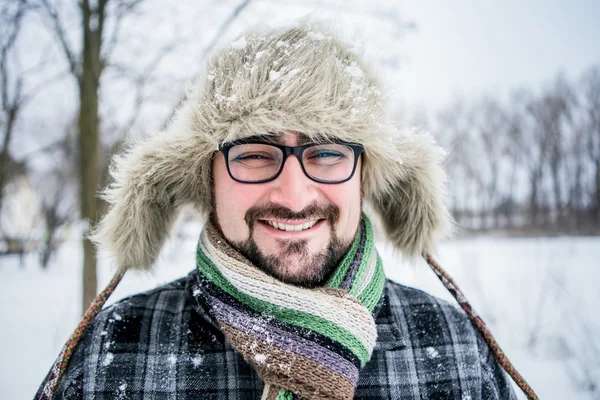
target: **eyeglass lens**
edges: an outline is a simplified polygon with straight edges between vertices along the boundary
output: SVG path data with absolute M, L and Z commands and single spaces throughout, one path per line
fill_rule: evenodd
M 279 173 L 284 157 L 284 152 L 279 148 L 268 144 L 254 143 L 252 144 L 239 144 L 232 147 L 228 154 L 228 162 L 231 175 L 237 180 L 247 182 L 256 182 L 270 179 Z M 327 182 L 338 182 L 348 179 L 352 173 L 355 161 L 354 151 L 351 147 L 341 144 L 324 144 L 307 147 L 302 154 L 302 162 L 305 171 L 310 177 Z

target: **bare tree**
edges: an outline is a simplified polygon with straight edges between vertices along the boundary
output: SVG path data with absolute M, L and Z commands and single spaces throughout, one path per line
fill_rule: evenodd
M 587 195 L 591 192 L 586 182 L 591 160 L 589 160 L 586 140 L 589 127 L 587 123 L 586 113 L 582 106 L 581 97 L 579 94 L 577 101 L 573 103 L 571 112 L 572 118 L 569 129 L 570 133 L 565 139 L 565 145 L 564 149 L 565 153 L 565 187 L 567 194 L 566 212 L 568 216 L 562 223 L 563 227 L 569 232 L 574 233 L 582 233 L 589 232 L 590 224 L 589 211 L 592 206 Z
M 30 7 L 25 0 L 15 2 L 5 2 L 0 7 L 0 30 L 0 85 L 1 107 L 0 125 L 2 126 L 3 134 L 2 146 L 0 150 L 0 210 L 1 212 L 4 189 L 7 180 L 16 163 L 9 154 L 9 149 L 13 136 L 16 120 L 26 100 L 23 90 L 23 76 L 14 76 L 14 66 L 10 63 L 21 28 L 21 24 L 24 16 Z
M 506 219 L 507 225 L 509 229 L 517 226 L 516 216 L 517 218 L 518 200 L 515 196 L 519 173 L 524 167 L 524 163 L 521 156 L 523 152 L 520 147 L 521 146 L 524 126 L 522 109 L 519 105 L 520 94 L 516 91 L 511 97 L 514 101 L 510 101 L 506 114 L 507 121 L 506 122 L 505 153 L 508 170 L 507 184 L 504 193 L 501 207 Z
M 450 105 L 447 109 L 443 110 L 437 115 L 437 119 L 439 127 L 437 137 L 441 144 L 450 151 L 446 162 L 446 166 L 448 173 L 451 190 L 451 208 L 457 221 L 461 224 L 467 223 L 467 215 L 468 211 L 472 210 L 471 205 L 470 181 L 467 177 L 471 175 L 469 158 L 470 154 L 468 149 L 469 143 L 469 134 L 470 124 L 467 106 L 462 101 L 457 100 Z
M 539 205 L 539 185 L 546 169 L 549 173 L 549 177 L 551 182 L 553 202 L 546 201 L 543 206 L 547 209 L 547 221 L 553 220 L 552 216 L 548 214 L 554 211 L 556 215 L 554 217 L 558 217 L 563 207 L 563 184 L 564 180 L 561 174 L 564 169 L 564 163 L 565 153 L 564 144 L 567 126 L 571 125 L 571 105 L 573 101 L 573 94 L 568 83 L 559 75 L 551 88 L 545 91 L 540 97 L 535 99 L 528 104 L 527 110 L 532 123 L 531 132 L 533 141 L 538 151 L 538 156 L 535 161 L 536 165 L 531 167 L 532 191 L 532 196 Z
M 573 114 L 577 101 L 574 91 L 570 83 L 566 81 L 563 75 L 559 74 L 555 80 L 548 99 L 548 105 L 552 110 L 551 114 L 554 120 L 552 124 L 550 168 L 552 177 L 552 183 L 554 195 L 555 208 L 559 216 L 564 206 L 563 193 L 567 192 L 565 187 L 568 181 L 565 176 L 566 166 L 565 160 L 568 152 L 566 145 L 567 138 L 572 137 L 574 132 L 574 121 Z
M 528 207 L 530 215 L 530 225 L 535 226 L 545 223 L 545 215 L 540 212 L 548 206 L 541 201 L 544 198 L 543 185 L 544 172 L 547 165 L 550 153 L 550 145 L 546 138 L 546 127 L 544 126 L 545 118 L 544 119 L 545 106 L 543 102 L 526 92 L 522 92 L 521 96 L 527 96 L 524 106 L 523 130 L 519 146 L 520 155 L 524 161 L 528 176 L 529 188 L 529 202 Z
M 77 213 L 76 190 L 77 174 L 76 161 L 77 157 L 76 140 L 76 125 L 74 121 L 68 124 L 67 131 L 58 145 L 47 151 L 51 165 L 43 170 L 38 177 L 39 182 L 36 186 L 41 193 L 41 215 L 44 222 L 44 232 L 39 250 L 41 268 L 46 268 L 52 256 L 60 246 L 64 238 L 59 235 L 59 229 L 68 224 L 75 221 Z
M 499 223 L 498 218 L 498 205 L 501 196 L 499 192 L 500 176 L 500 166 L 502 158 L 506 152 L 506 131 L 508 123 L 506 114 L 501 105 L 497 100 L 490 97 L 486 97 L 476 105 L 472 113 L 474 124 L 476 144 L 481 144 L 481 153 L 479 158 L 483 168 L 478 168 L 478 175 L 483 175 L 485 170 L 487 176 L 483 177 L 483 183 L 484 193 L 482 193 L 483 200 L 482 209 L 484 213 L 490 215 L 492 227 L 497 227 Z
M 10 147 L 14 137 L 18 120 L 28 104 L 46 88 L 60 80 L 66 75 L 65 71 L 59 71 L 55 73 L 47 73 L 46 68 L 50 60 L 49 56 L 50 52 L 46 50 L 41 51 L 39 59 L 34 62 L 30 61 L 25 64 L 21 62 L 18 50 L 22 48 L 24 44 L 19 42 L 23 34 L 24 22 L 37 7 L 33 0 L 19 0 L 10 2 L 5 2 L 0 5 L 0 89 L 1 105 L 0 124 L 3 134 L 2 146 L 0 150 L 0 212 L 3 201 L 3 190 L 9 179 L 17 174 L 26 174 L 26 160 L 14 160 L 10 152 Z

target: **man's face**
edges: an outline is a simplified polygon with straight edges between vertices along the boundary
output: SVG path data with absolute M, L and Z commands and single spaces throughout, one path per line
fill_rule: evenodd
M 361 214 L 360 159 L 354 176 L 349 181 L 337 184 L 325 184 L 316 182 L 305 176 L 297 156 L 289 156 L 280 175 L 273 181 L 257 184 L 240 183 L 232 180 L 227 171 L 223 154 L 218 152 L 213 163 L 213 169 L 216 222 L 227 240 L 260 269 L 285 282 L 311 287 L 324 283 L 350 246 L 358 228 Z M 282 133 L 278 142 L 288 146 L 298 146 L 299 133 L 291 132 Z M 311 227 L 297 231 L 285 231 L 272 226 L 282 227 L 278 224 L 291 225 L 298 229 L 302 225 Z

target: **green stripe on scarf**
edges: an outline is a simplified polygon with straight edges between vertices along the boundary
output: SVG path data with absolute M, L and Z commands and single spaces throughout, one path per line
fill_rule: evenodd
M 359 229 L 357 233 L 349 250 L 343 258 L 339 266 L 329 280 L 327 285 L 332 288 L 339 288 L 341 285 L 353 261 L 359 247 L 360 243 L 360 224 Z M 363 219 L 367 216 L 363 214 Z M 368 228 L 367 233 L 368 235 Z
M 364 245 L 363 256 L 361 260 L 361 264 L 352 283 L 349 293 L 357 298 L 358 293 L 357 292 L 367 278 L 367 274 L 373 271 L 369 271 L 367 267 L 371 260 L 372 253 L 373 247 L 373 234 L 370 222 L 369 222 L 364 225 L 367 226 L 366 232 L 366 236 Z
M 284 389 L 280 389 L 282 390 L 279 390 L 276 400 L 293 400 L 293 394 L 290 392 Z

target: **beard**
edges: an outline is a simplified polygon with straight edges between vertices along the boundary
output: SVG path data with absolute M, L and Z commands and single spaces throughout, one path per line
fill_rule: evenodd
M 276 205 L 256 206 L 249 209 L 245 215 L 245 220 L 249 228 L 249 238 L 243 241 L 228 241 L 230 245 L 249 260 L 257 268 L 282 282 L 308 288 L 312 288 L 323 285 L 337 268 L 340 261 L 351 245 L 354 238 L 345 241 L 338 237 L 335 231 L 335 227 L 339 216 L 339 210 L 334 204 L 323 205 L 318 203 L 309 206 L 299 212 L 295 212 L 281 206 Z M 275 239 L 278 247 L 278 254 L 265 254 L 258 246 L 254 238 L 254 226 L 259 220 L 273 218 L 288 220 L 325 219 L 330 229 L 330 238 L 325 249 L 311 255 L 307 239 Z M 221 230 L 217 222 L 218 218 L 213 218 L 213 223 Z

